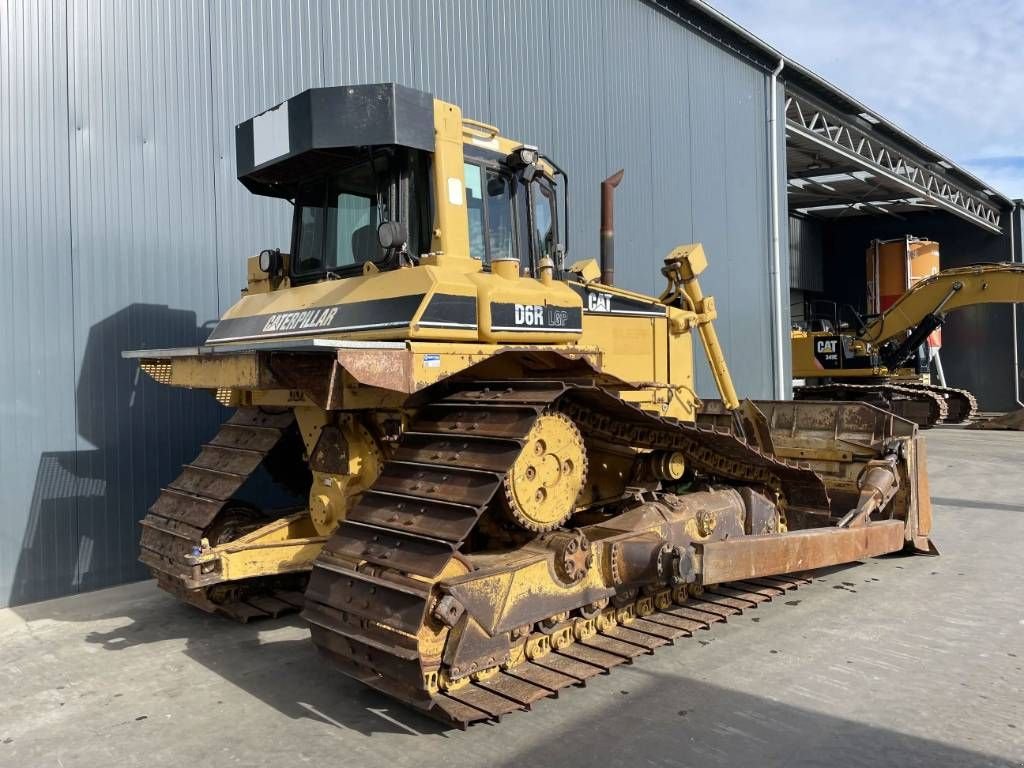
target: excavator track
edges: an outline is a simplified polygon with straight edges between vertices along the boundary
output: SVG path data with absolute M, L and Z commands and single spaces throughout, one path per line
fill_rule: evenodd
M 976 418 L 978 411 L 978 404 L 976 398 L 969 390 L 938 385 L 919 383 L 905 383 L 900 386 L 918 390 L 925 390 L 943 398 L 947 405 L 947 413 L 940 423 L 955 424 L 967 423 Z
M 253 508 L 235 501 L 233 497 L 279 443 L 294 421 L 294 412 L 269 413 L 256 408 L 239 408 L 191 463 L 184 465 L 182 473 L 164 488 L 141 522 L 140 561 L 150 568 L 160 587 L 180 600 L 208 612 L 220 613 L 242 622 L 257 618 L 272 617 L 302 609 L 306 574 L 289 574 L 265 579 L 194 587 L 204 576 L 201 566 L 190 564 L 187 559 L 202 543 L 203 539 L 216 542 L 218 537 L 230 539 L 259 526 L 265 519 Z
M 827 509 L 829 502 L 822 479 L 813 472 L 762 453 L 728 433 L 663 419 L 644 412 L 598 387 L 550 382 L 502 382 L 464 386 L 423 406 L 402 436 L 395 454 L 331 538 L 314 564 L 303 611 L 318 649 L 346 674 L 458 728 L 520 709 L 680 637 L 686 637 L 804 583 L 799 577 L 755 579 L 748 583 L 715 585 L 699 596 L 691 596 L 684 587 L 635 594 L 602 610 L 559 612 L 518 634 L 514 653 L 465 668 L 451 665 L 458 639 L 434 619 L 442 605 L 437 583 L 469 571 L 471 565 L 461 550 L 492 503 L 539 415 L 554 409 L 571 417 L 584 435 L 625 445 L 685 451 L 689 465 L 706 476 L 777 489 L 791 506 Z
M 865 402 L 888 411 L 916 423 L 922 428 L 929 428 L 948 419 L 949 411 L 947 400 L 941 393 L 922 386 L 884 383 L 864 384 L 842 383 L 794 386 L 794 400 L 856 401 Z

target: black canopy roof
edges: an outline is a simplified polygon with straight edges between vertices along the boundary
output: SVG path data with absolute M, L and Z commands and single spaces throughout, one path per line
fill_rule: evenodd
M 236 157 L 238 178 L 252 193 L 274 197 L 293 198 L 299 182 L 324 172 L 325 167 L 350 161 L 355 152 L 369 146 L 396 146 L 433 152 L 434 148 L 433 98 L 430 94 L 393 83 L 307 89 L 271 109 L 236 126 Z

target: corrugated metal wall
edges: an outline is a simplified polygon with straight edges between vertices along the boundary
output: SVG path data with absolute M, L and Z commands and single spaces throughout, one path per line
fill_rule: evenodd
M 204 2 L 197 0 L 149 3 L 121 0 L 35 1 L 0 5 L 0 262 L 6 275 L 0 317 L 7 332 L 0 375 L 0 480 L 6 509 L 0 519 L 0 606 L 114 584 L 145 575 L 135 561 L 136 523 L 158 491 L 214 430 L 222 415 L 209 397 L 158 387 L 118 356 L 122 349 L 190 344 L 201 340 L 244 283 L 244 258 L 262 247 L 287 246 L 289 206 L 249 195 L 235 180 L 233 125 L 311 85 L 396 80 L 461 104 L 467 115 L 500 125 L 505 133 L 537 143 L 563 164 L 572 177 L 572 258 L 596 255 L 599 180 L 622 166 L 628 170 L 616 204 L 620 282 L 646 292 L 660 289 L 659 260 L 677 243 L 702 240 L 712 261 L 704 286 L 719 299 L 719 330 L 740 390 L 755 396 L 771 395 L 768 184 L 765 75 L 638 0 L 551 2 L 544 0 L 399 0 Z M 712 395 L 711 377 L 701 363 L 698 389 Z
M 823 229 L 820 221 L 790 215 L 788 219 L 789 263 L 790 290 L 789 299 L 789 309 L 790 317 L 793 322 L 804 322 L 806 300 L 815 298 L 815 294 L 824 290 L 824 263 L 826 258 L 823 252 Z
M 824 253 L 823 222 L 794 216 L 788 219 L 790 270 L 791 287 L 798 290 L 819 292 L 824 290 L 824 262 L 827 257 Z

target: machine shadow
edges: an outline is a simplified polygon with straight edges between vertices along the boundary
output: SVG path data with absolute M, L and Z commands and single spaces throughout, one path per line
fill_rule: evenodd
M 146 598 L 122 603 L 109 613 L 111 618 L 128 618 L 129 622 L 108 631 L 93 631 L 86 636 L 86 642 L 100 645 L 107 651 L 119 652 L 143 645 L 175 639 L 185 640 L 184 655 L 291 719 L 311 718 L 336 727 L 350 728 L 367 735 L 378 733 L 415 734 L 442 733 L 446 729 L 436 721 L 399 704 L 332 669 L 310 640 L 306 624 L 297 614 L 243 624 L 187 606 L 154 590 L 146 590 Z M 95 615 L 80 618 L 95 620 Z
M 174 477 L 223 418 L 225 412 L 208 394 L 161 386 L 139 371 L 136 361 L 121 359 L 122 350 L 189 345 L 203 342 L 210 329 L 197 324 L 195 312 L 160 305 L 132 304 L 92 326 L 84 348 L 75 395 L 76 450 L 48 451 L 40 456 L 9 603 L 14 606 L 146 578 L 147 572 L 137 561 L 138 523 L 162 486 Z
M 959 508 L 980 509 L 1005 511 L 1014 512 L 1024 512 L 1024 504 L 1010 504 L 991 501 L 941 497 L 932 496 L 932 500 L 933 504 L 949 507 Z
M 786 768 L 834 765 L 844 768 L 934 768 L 941 765 L 962 768 L 1014 768 L 1020 762 L 857 721 L 726 688 L 697 678 L 703 674 L 695 661 L 684 674 L 658 674 L 641 661 L 628 670 L 628 681 L 621 677 L 598 678 L 591 685 L 604 702 L 600 707 L 586 706 L 575 715 L 560 717 L 558 707 L 572 708 L 573 701 L 541 702 L 533 713 L 509 719 L 501 728 L 528 729 L 533 718 L 553 717 L 544 738 L 509 739 L 528 748 L 507 750 L 495 766 L 511 768 L 527 765 L 598 765 L 608 768 L 644 765 L 671 766 Z M 909 709 L 905 718 L 893 717 L 892 723 L 916 723 Z M 566 698 L 584 697 L 588 695 L 576 693 Z
M 565 689 L 559 698 L 539 701 L 532 712 L 508 715 L 499 726 L 477 725 L 460 734 L 330 669 L 317 653 L 299 616 L 292 616 L 243 625 L 205 614 L 147 590 L 145 597 L 111 608 L 110 615 L 130 617 L 130 623 L 109 631 L 91 633 L 86 640 L 113 652 L 175 637 L 186 638 L 185 655 L 291 719 L 310 719 L 370 736 L 383 733 L 451 739 L 453 750 L 471 749 L 485 737 L 498 757 L 493 765 L 635 766 L 640 760 L 650 765 L 753 766 L 760 768 L 824 765 L 906 768 L 944 766 L 1011 768 L 1018 762 L 834 715 L 824 710 L 799 707 L 771 698 L 728 689 L 707 681 L 699 653 L 685 641 L 606 675 L 591 679 L 585 689 Z M 758 630 L 738 616 L 737 622 L 755 643 Z M 891 722 L 916 723 L 896 716 Z

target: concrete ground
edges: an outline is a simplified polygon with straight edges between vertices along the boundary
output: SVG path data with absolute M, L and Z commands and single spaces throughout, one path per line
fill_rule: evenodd
M 931 488 L 936 508 L 938 557 L 890 557 L 833 572 L 789 597 L 752 611 L 697 639 L 688 640 L 536 706 L 535 710 L 461 732 L 442 732 L 435 724 L 335 673 L 318 659 L 297 617 L 241 627 L 178 605 L 148 582 L 0 612 L 0 766 L 176 766 L 189 765 L 450 766 L 747 766 L 1024 766 L 1024 492 L 1024 434 L 939 429 L 928 433 Z

